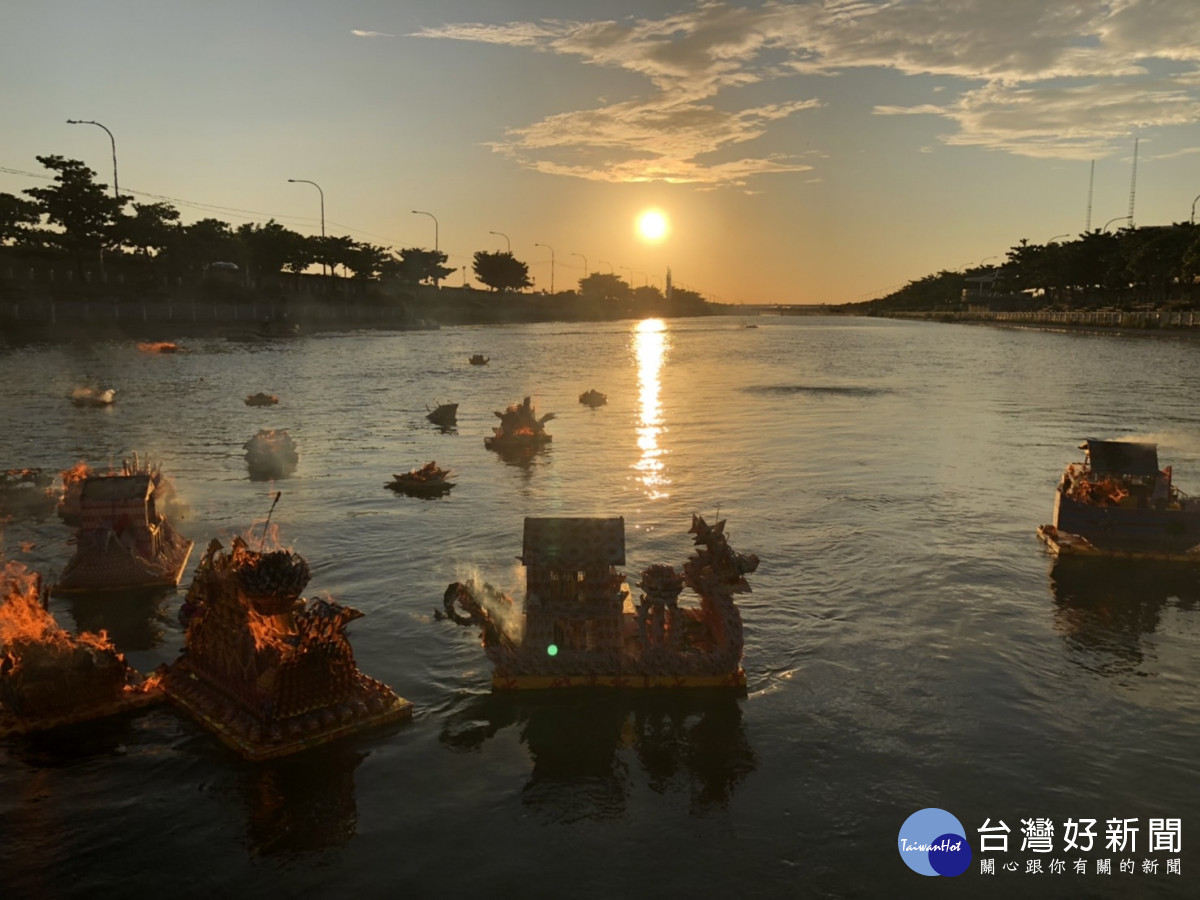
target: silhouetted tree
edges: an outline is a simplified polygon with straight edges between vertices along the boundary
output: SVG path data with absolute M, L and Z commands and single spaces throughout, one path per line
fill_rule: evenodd
M 1184 280 L 1184 257 L 1193 240 L 1193 227 L 1187 223 L 1178 223 L 1171 226 L 1139 228 L 1130 232 L 1121 243 L 1126 263 L 1124 273 L 1131 283 L 1138 286 L 1147 301 L 1168 300 L 1173 286 Z
M 37 203 L 6 193 L 0 193 L 0 246 L 12 242 L 17 243 L 26 240 L 30 227 L 38 224 L 40 220 L 40 211 Z
M 149 256 L 151 249 L 160 252 L 175 240 L 178 232 L 179 211 L 166 201 L 148 204 L 133 203 L 134 214 L 130 216 L 120 216 L 114 224 L 114 233 L 117 243 L 122 246 L 132 247 L 143 256 Z
M 453 273 L 457 269 L 444 266 L 448 256 L 443 252 L 417 248 L 406 248 L 401 250 L 398 257 L 385 264 L 384 269 L 386 275 L 408 284 L 435 283 Z
M 244 267 L 247 263 L 247 251 L 228 223 L 212 218 L 206 218 L 181 228 L 175 233 L 174 238 L 162 251 L 159 261 L 162 266 L 170 271 L 178 273 L 203 271 L 210 264 L 217 261 L 232 262 Z
M 369 243 L 356 243 L 343 259 L 343 266 L 358 279 L 369 279 L 377 277 L 385 269 L 387 261 L 391 256 L 390 248 L 373 245 Z
M 357 245 L 349 236 L 342 235 L 338 236 L 331 235 L 327 236 L 315 236 L 307 239 L 308 246 L 311 252 L 312 261 L 328 267 L 330 274 L 335 275 L 338 266 L 348 268 L 354 257 Z
M 633 294 L 628 283 L 611 273 L 600 273 L 596 272 L 579 281 L 580 292 L 582 296 L 614 301 L 622 301 L 629 300 Z
M 532 285 L 528 272 L 528 265 L 516 259 L 511 252 L 494 252 L 476 251 L 473 258 L 473 271 L 476 279 L 493 290 L 503 291 L 523 289 Z
M 46 242 L 58 245 L 75 256 L 81 272 L 83 262 L 88 259 L 100 260 L 103 250 L 111 244 L 113 224 L 127 198 L 116 199 L 107 193 L 107 186 L 95 182 L 95 172 L 81 162 L 56 155 L 35 157 L 43 166 L 55 172 L 55 183 L 49 187 L 28 188 L 23 191 L 36 201 L 40 212 L 50 224 L 60 227 L 62 232 L 44 232 L 42 236 Z
M 237 234 L 243 244 L 256 278 L 278 275 L 284 267 L 294 263 L 307 266 L 312 259 L 308 239 L 273 220 L 259 227 L 250 222 L 238 227 Z

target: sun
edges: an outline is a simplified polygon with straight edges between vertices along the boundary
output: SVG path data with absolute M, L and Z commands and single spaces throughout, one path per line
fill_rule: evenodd
M 669 224 L 666 214 L 658 209 L 646 209 L 637 216 L 637 231 L 641 238 L 647 241 L 656 242 L 663 240 L 669 232 Z

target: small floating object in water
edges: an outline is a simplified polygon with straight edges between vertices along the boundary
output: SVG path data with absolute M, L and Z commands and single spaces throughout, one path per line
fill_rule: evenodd
M 469 359 L 470 364 L 479 366 L 481 365 L 485 365 L 490 361 L 490 357 L 485 356 L 481 354 L 473 354 Z
M 242 446 L 246 451 L 245 457 L 252 479 L 261 480 L 285 478 L 293 473 L 298 463 L 299 457 L 295 444 L 286 430 L 262 429 Z
M 593 389 L 591 389 L 579 395 L 579 402 L 593 409 L 606 404 L 607 400 L 607 395 Z
M 247 406 L 258 407 L 268 406 L 278 404 L 279 400 L 278 396 L 261 392 L 247 396 L 244 401 Z
M 146 352 L 163 354 L 180 352 L 181 348 L 178 344 L 171 342 L 139 342 L 137 345 L 138 349 Z
M 453 471 L 438 467 L 435 461 L 431 461 L 423 466 L 402 474 L 394 474 L 392 482 L 384 484 L 386 487 L 395 491 L 415 496 L 433 496 L 441 494 L 451 489 L 455 483 L 448 480 Z
M 311 574 L 305 559 L 289 550 L 254 551 L 239 536 L 227 554 L 218 540 L 211 541 L 187 593 L 185 651 L 162 675 L 167 696 L 245 759 L 260 760 L 284 756 L 365 730 L 411 717 L 413 704 L 358 669 L 344 628 L 363 613 L 332 601 L 300 598 Z
M 526 396 L 521 404 L 511 404 L 504 412 L 493 412 L 501 421 L 500 426 L 493 429 L 493 436 L 484 438 L 485 448 L 498 451 L 534 449 L 552 441 L 552 436 L 545 432 L 544 424 L 556 417 L 556 413 L 550 413 L 538 418 L 531 402 L 531 398 Z
M 111 388 L 103 390 L 89 387 L 77 387 L 71 393 L 70 398 L 73 404 L 79 407 L 101 407 L 114 404 L 116 390 Z
M 456 426 L 456 416 L 459 403 L 447 403 L 445 404 L 437 404 L 435 409 L 428 412 L 427 419 L 431 422 L 443 428 L 448 428 Z

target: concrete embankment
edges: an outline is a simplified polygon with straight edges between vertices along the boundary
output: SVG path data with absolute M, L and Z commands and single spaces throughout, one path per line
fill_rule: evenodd
M 970 324 L 994 324 L 1019 327 L 1044 328 L 1068 328 L 1084 330 L 1146 332 L 1169 331 L 1200 336 L 1200 312 L 1194 311 L 1048 310 L 1021 311 L 972 311 L 923 312 L 891 312 L 886 317 Z

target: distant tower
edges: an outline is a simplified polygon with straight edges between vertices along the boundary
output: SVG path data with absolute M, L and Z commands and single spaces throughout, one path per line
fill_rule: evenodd
M 1138 157 L 1138 138 L 1135 139 L 1129 204 L 1128 227 L 1132 230 L 1134 227 L 1134 208 L 1136 188 L 1137 167 Z
M 1090 232 L 1090 227 L 1092 212 L 1094 181 L 1094 174 L 1095 162 L 1093 158 L 1091 162 L 1091 171 L 1089 179 L 1089 188 L 1087 206 L 1085 229 L 1085 233 Z
M 665 284 L 665 297 L 668 302 L 672 299 L 672 290 L 673 292 L 671 271 L 668 266 L 666 271 Z

